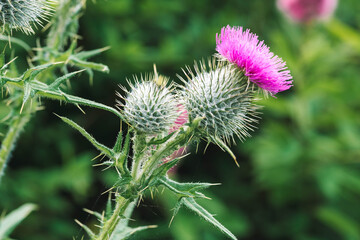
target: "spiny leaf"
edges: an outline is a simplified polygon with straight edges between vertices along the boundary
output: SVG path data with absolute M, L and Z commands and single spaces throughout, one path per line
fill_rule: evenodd
M 76 58 L 84 60 L 85 59 L 86 59 L 90 58 L 110 49 L 110 47 L 105 47 L 101 48 L 87 51 L 82 51 L 74 55 Z
M 163 177 L 159 179 L 160 183 L 167 187 L 167 188 L 175 193 L 181 195 L 179 196 L 192 197 L 207 198 L 205 195 L 199 192 L 198 191 L 209 187 L 218 184 L 204 183 L 180 183 L 170 179 L 167 177 Z
M 63 62 L 56 62 L 54 63 L 49 63 L 37 66 L 31 68 L 26 71 L 25 72 L 22 76 L 23 81 L 24 80 L 28 80 L 26 79 L 32 80 L 39 74 L 43 71 L 55 65 L 61 64 Z
M 121 152 L 116 164 L 121 170 L 125 172 L 125 174 L 130 174 L 129 170 L 128 169 L 128 159 L 130 148 L 130 134 L 131 130 L 128 130 L 123 147 L 122 152 Z
M 170 227 L 175 217 L 180 209 L 182 205 L 182 198 L 180 198 L 178 202 L 176 204 L 173 210 L 173 214 L 171 219 L 169 223 L 169 227 Z
M 212 214 L 211 214 L 205 209 L 196 202 L 193 198 L 187 198 L 182 198 L 181 200 L 184 205 L 188 208 L 196 213 L 204 219 L 210 223 L 224 233 L 229 237 L 234 240 L 237 240 L 237 238 L 226 228 L 217 220 L 214 218 Z
M 173 136 L 175 132 L 171 132 L 171 133 L 166 136 L 167 137 L 160 138 L 160 139 L 155 137 L 151 139 L 150 140 L 148 143 L 148 145 L 158 145 L 164 143 L 168 140 Z
M 88 68 L 99 71 L 107 73 L 109 73 L 109 67 L 103 64 L 91 62 L 81 60 L 73 56 L 72 56 L 69 58 L 71 63 L 79 67 Z
M 113 212 L 112 201 L 112 193 L 110 190 L 108 197 L 107 203 L 106 205 L 105 218 L 103 222 L 107 221 L 111 216 Z
M 235 155 L 231 150 L 227 144 L 218 137 L 211 137 L 214 142 L 223 150 L 229 153 L 232 158 L 234 159 L 235 163 L 238 167 L 240 167 L 236 159 L 236 156 Z
M 98 142 L 84 129 L 74 122 L 68 118 L 57 115 L 55 116 L 57 116 L 66 123 L 68 124 L 77 130 L 87 139 L 91 142 L 93 146 L 102 152 L 109 157 L 112 158 L 114 155 L 113 151 L 104 145 Z
M 17 225 L 27 217 L 31 212 L 37 208 L 36 205 L 32 204 L 25 204 L 13 211 L 2 219 L 0 219 L 0 239 L 5 239 L 10 235 Z
M 117 153 L 121 151 L 123 138 L 122 130 L 119 131 L 114 147 L 113 146 L 113 150 L 116 154 Z
M 96 239 L 96 235 L 90 230 L 92 229 L 90 229 L 85 225 L 81 223 L 81 222 L 76 219 L 75 218 L 75 222 L 83 228 L 92 240 L 95 239 Z
M 148 181 L 149 182 L 149 186 L 151 186 L 155 185 L 159 183 L 158 179 L 163 177 L 166 178 L 165 176 L 167 172 L 179 162 L 179 160 L 187 155 L 177 158 L 173 159 L 172 159 L 166 162 L 165 162 L 156 169 L 153 173 Z M 161 184 L 161 181 L 160 182 Z
M 50 89 L 57 89 L 61 84 L 75 75 L 84 71 L 86 70 L 84 69 L 81 70 L 69 73 L 63 76 L 58 78 L 51 84 L 49 86 Z
M 134 228 L 126 227 L 123 231 L 119 232 L 114 232 L 111 236 L 109 240 L 127 239 L 136 233 L 140 231 L 141 231 L 152 228 L 156 228 L 158 226 L 156 225 L 150 225 L 148 226 L 143 226 Z

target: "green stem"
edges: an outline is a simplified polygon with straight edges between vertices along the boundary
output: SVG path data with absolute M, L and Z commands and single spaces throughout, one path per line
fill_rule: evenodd
M 109 220 L 107 220 L 102 229 L 99 236 L 96 240 L 109 240 L 116 227 L 120 220 L 124 218 L 125 211 L 128 218 L 131 215 L 133 208 L 132 204 L 131 206 L 130 204 L 135 201 L 133 201 L 129 199 L 126 199 L 120 196 L 117 200 L 117 203 L 112 216 L 111 216 Z
M 191 126 L 187 127 L 187 129 L 183 132 L 178 132 L 180 133 L 174 135 L 164 144 L 151 156 L 147 162 L 146 166 L 144 168 L 144 172 L 145 172 L 147 176 L 151 176 L 152 172 L 156 169 L 162 159 L 167 156 L 173 152 L 186 145 L 191 137 L 194 133 L 202 118 L 198 118 L 193 121 L 193 122 Z
M 23 129 L 26 124 L 30 119 L 32 115 L 28 113 L 24 113 L 17 116 L 10 126 L 4 139 L 1 145 L 0 152 L 0 184 L 1 182 L 1 177 L 3 176 L 5 168 L 6 168 L 7 162 L 14 147 L 16 143 L 18 137 L 20 133 Z
M 133 143 L 134 145 L 134 150 L 132 170 L 131 169 L 133 179 L 136 181 L 139 174 L 141 175 L 141 167 L 143 160 L 142 158 L 144 154 L 146 145 L 146 135 L 143 133 L 135 132 L 134 137 Z

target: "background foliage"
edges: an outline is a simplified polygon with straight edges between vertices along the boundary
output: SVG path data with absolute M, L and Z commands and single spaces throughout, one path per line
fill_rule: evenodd
M 274 1 L 263 0 L 243 1 L 203 1 L 100 0 L 95 3 L 88 2 L 86 11 L 80 21 L 79 45 L 89 50 L 109 45 L 111 49 L 93 60 L 110 66 L 110 74 L 95 73 L 93 84 L 89 84 L 88 76 L 84 73 L 70 84 L 72 93 L 110 105 L 115 105 L 115 90 L 119 90 L 117 84 L 126 84 L 126 77 L 143 72 L 151 72 L 153 63 L 157 64 L 158 71 L 175 79 L 181 67 L 192 64 L 194 59 L 206 58 L 214 53 L 216 32 L 224 25 L 240 25 L 249 28 L 267 42 L 273 51 L 287 61 L 294 77 L 294 86 L 291 90 L 260 103 L 265 106 L 259 127 L 250 139 L 233 147 L 238 157 L 241 168 L 237 169 L 230 156 L 211 145 L 203 155 L 204 146 L 200 146 L 198 153 L 190 155 L 177 170 L 173 177 L 186 181 L 222 182 L 222 186 L 214 186 L 206 193 L 214 200 L 201 202 L 226 226 L 241 239 L 360 239 L 360 209 L 358 202 L 360 195 L 360 96 L 357 91 L 360 87 L 360 16 L 357 11 L 360 7 L 359 0 L 340 1 L 334 21 L 323 24 L 308 24 L 303 26 L 290 23 L 277 10 Z M 112 145 L 119 128 L 116 117 L 104 111 L 85 108 L 86 116 L 75 107 L 44 101 L 45 110 L 38 113 L 25 130 L 13 155 L 0 188 L 0 208 L 8 212 L 29 201 L 39 206 L 16 230 L 12 237 L 18 239 L 54 240 L 75 238 L 80 239 L 85 234 L 73 219 L 78 219 L 90 226 L 94 225 L 95 219 L 81 209 L 86 208 L 101 211 L 107 199 L 106 194 L 99 195 L 110 187 L 116 177 L 115 173 L 92 167 L 91 160 L 97 153 L 85 139 L 58 119 L 53 112 L 70 118 L 82 125 L 101 142 Z M 203 240 L 224 239 L 223 235 L 188 211 L 182 209 L 168 228 L 175 201 L 166 191 L 157 193 L 154 201 L 149 195 L 135 211 L 134 219 L 140 223 L 160 225 L 158 230 L 148 230 L 138 235 L 133 239 L 154 239 Z M 24 71 L 27 67 L 26 52 L 14 44 L 6 53 L 18 56 L 17 67 Z M 42 40 L 45 35 L 40 32 L 36 37 L 27 37 L 18 33 L 13 34 L 34 47 L 36 39 Z M 7 107 L 0 104 L 0 118 L 6 115 Z M 2 49 L 6 41 L 0 43 Z

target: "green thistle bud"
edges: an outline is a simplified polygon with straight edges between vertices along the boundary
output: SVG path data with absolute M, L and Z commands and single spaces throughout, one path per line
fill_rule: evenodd
M 51 15 L 52 8 L 49 4 L 55 1 L 51 0 L 0 0 L 0 21 L 2 24 L 3 31 L 6 30 L 13 31 L 11 29 L 20 30 L 27 34 L 33 34 L 34 32 L 32 25 L 36 24 L 41 25 L 42 20 L 46 20 L 47 16 Z
M 258 106 L 254 104 L 254 90 L 248 87 L 248 82 L 241 72 L 236 70 L 233 66 L 215 61 L 215 59 L 211 59 L 207 66 L 204 61 L 195 65 L 195 74 L 188 67 L 185 73 L 189 81 L 180 78 L 185 84 L 181 93 L 183 96 L 185 106 L 188 112 L 190 121 L 198 117 L 204 117 L 199 126 L 201 131 L 210 141 L 217 142 L 217 138 L 229 142 L 233 140 L 234 135 L 238 136 L 242 141 L 245 137 L 250 136 L 249 131 L 253 129 L 252 123 L 257 122 L 257 112 Z
M 130 125 L 134 127 L 137 131 L 149 134 L 157 134 L 167 132 L 174 124 L 174 122 L 179 114 L 177 111 L 177 100 L 173 94 L 171 86 L 167 87 L 164 84 L 160 86 L 154 81 L 154 77 L 150 76 L 140 80 L 135 77 L 135 85 L 129 83 L 131 90 L 129 91 L 123 88 L 127 95 L 124 99 L 118 92 L 117 95 L 122 98 L 123 98 L 125 102 L 124 104 L 119 101 L 117 101 L 119 107 L 123 107 L 122 111 L 125 118 Z

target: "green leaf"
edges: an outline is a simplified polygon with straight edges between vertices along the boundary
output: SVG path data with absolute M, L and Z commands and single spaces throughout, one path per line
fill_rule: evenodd
M 111 236 L 109 240 L 127 239 L 128 238 L 132 236 L 134 234 L 141 231 L 152 228 L 156 228 L 158 226 L 154 225 L 150 225 L 148 226 L 144 226 L 133 228 L 129 227 L 125 227 L 121 232 L 114 231 L 114 232 Z
M 234 160 L 237 166 L 239 167 L 239 165 L 236 159 L 236 157 L 227 144 L 222 140 L 218 137 L 212 137 L 212 141 L 216 144 L 224 151 L 228 152 L 230 155 Z
M 24 80 L 28 79 L 32 80 L 39 74 L 43 71 L 55 65 L 63 63 L 61 62 L 56 62 L 54 63 L 50 63 L 37 66 L 31 68 L 26 71 L 25 72 L 22 76 L 21 78 Z
M 74 221 L 84 229 L 91 239 L 96 239 L 96 235 L 92 232 L 92 230 L 85 225 L 80 222 L 81 221 L 76 220 Z
M 130 175 L 130 172 L 128 168 L 128 159 L 130 148 L 130 134 L 131 130 L 128 130 L 123 147 L 122 151 L 119 156 L 120 157 L 116 158 L 116 165 L 120 170 L 123 173 Z M 115 153 L 118 153 L 115 151 L 114 149 Z M 115 145 L 116 147 L 116 144 Z M 115 150 L 115 147 L 114 148 Z
M 351 218 L 347 216 L 336 208 L 326 207 L 320 207 L 316 212 L 317 217 L 323 222 L 329 226 L 343 236 L 343 239 L 360 239 L 360 226 L 356 220 Z
M 114 154 L 113 151 L 104 145 L 98 142 L 84 129 L 74 122 L 68 118 L 57 115 L 59 118 L 77 130 L 96 148 L 110 158 L 113 158 Z
M 207 198 L 205 195 L 197 191 L 199 191 L 205 189 L 211 186 L 217 185 L 219 184 L 203 183 L 180 183 L 170 179 L 167 177 L 163 177 L 159 179 L 159 182 L 175 193 L 180 195 L 182 197 L 192 197 Z
M 173 132 L 169 134 L 165 137 L 164 138 L 160 138 L 160 139 L 155 137 L 149 140 L 148 145 L 158 145 L 164 143 L 168 140 L 173 136 L 175 132 Z
M 110 49 L 110 47 L 105 47 L 101 48 L 87 51 L 82 51 L 74 55 L 76 58 L 84 60 L 85 59 L 86 59 L 90 58 Z
M 32 204 L 25 204 L 13 211 L 2 219 L 0 219 L 0 239 L 4 239 L 8 237 L 19 223 L 25 219 L 29 214 L 37 208 L 36 205 Z
M 114 143 L 113 151 L 116 153 L 120 152 L 122 148 L 122 144 L 123 138 L 122 130 L 120 130 L 117 137 L 115 144 Z
M 95 70 L 107 73 L 109 73 L 109 67 L 103 64 L 91 62 L 84 61 L 77 58 L 73 56 L 69 58 L 71 63 L 75 65 L 76 66 L 85 68 L 89 68 Z
M 192 198 L 186 197 L 188 198 L 183 198 L 180 200 L 182 203 L 184 205 L 189 209 L 193 211 L 217 228 L 225 234 L 230 238 L 236 240 L 238 239 L 226 228 L 217 220 L 214 218 L 212 214 L 211 214 L 205 209 L 201 206 Z
M 81 70 L 69 73 L 61 77 L 57 78 L 54 82 L 49 85 L 49 88 L 52 89 L 57 89 L 61 84 L 75 75 L 84 71 L 86 70 L 84 69 Z

